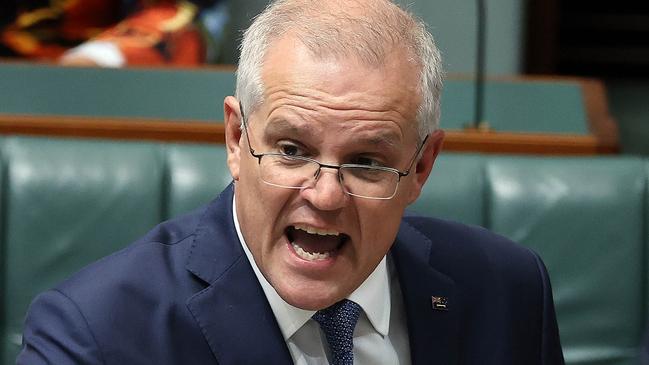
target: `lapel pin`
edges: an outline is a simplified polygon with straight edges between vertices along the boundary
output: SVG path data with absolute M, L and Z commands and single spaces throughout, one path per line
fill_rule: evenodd
M 444 311 L 448 311 L 448 299 L 447 297 L 439 296 L 432 296 L 431 299 L 432 304 L 432 308 L 435 310 Z

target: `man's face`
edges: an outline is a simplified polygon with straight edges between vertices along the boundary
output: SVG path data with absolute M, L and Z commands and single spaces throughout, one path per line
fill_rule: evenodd
M 344 192 L 335 169 L 322 169 L 316 183 L 302 189 L 289 189 L 272 186 L 261 181 L 259 161 L 249 153 L 246 138 L 239 131 L 240 115 L 237 101 L 231 97 L 225 100 L 226 130 L 229 167 L 234 178 L 238 217 L 244 237 L 261 272 L 285 301 L 299 308 L 315 310 L 326 307 L 346 297 L 369 276 L 393 244 L 405 206 L 416 199 L 429 173 L 443 136 L 441 132 L 433 133 L 424 149 L 422 159 L 414 165 L 410 175 L 401 179 L 396 195 L 391 200 L 373 200 L 350 196 Z M 416 112 L 418 104 L 418 69 L 405 61 L 403 54 L 390 57 L 384 66 L 371 68 L 355 60 L 315 59 L 295 37 L 286 36 L 274 43 L 266 56 L 262 76 L 265 87 L 264 103 L 247 118 L 251 146 L 257 153 L 278 152 L 306 156 L 327 164 L 369 163 L 406 170 L 418 146 Z

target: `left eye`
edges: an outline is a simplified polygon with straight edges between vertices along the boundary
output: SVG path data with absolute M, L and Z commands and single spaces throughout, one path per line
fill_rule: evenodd
M 289 156 L 302 156 L 305 154 L 303 150 L 299 147 L 293 144 L 285 143 L 281 144 L 280 144 L 278 149 L 280 153 Z
M 375 159 L 368 157 L 357 157 L 351 162 L 354 164 L 375 167 L 382 166 L 382 163 Z

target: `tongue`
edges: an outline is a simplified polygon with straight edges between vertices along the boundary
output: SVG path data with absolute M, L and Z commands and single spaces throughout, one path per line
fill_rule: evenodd
M 291 235 L 293 242 L 309 253 L 316 253 L 314 252 L 322 253 L 335 250 L 341 242 L 341 238 L 338 236 L 325 236 L 313 234 L 310 234 L 301 230 L 292 230 Z

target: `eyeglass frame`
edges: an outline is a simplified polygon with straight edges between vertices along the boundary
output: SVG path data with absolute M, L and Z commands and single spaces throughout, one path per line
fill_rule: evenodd
M 271 152 L 263 153 L 257 153 L 251 146 L 248 130 L 248 124 L 243 109 L 243 104 L 239 100 L 239 107 L 244 128 L 249 151 L 252 156 L 258 159 L 258 164 L 261 165 L 261 159 L 265 156 L 286 156 L 296 160 L 300 160 L 317 164 L 318 168 L 314 177 L 314 181 L 318 180 L 322 167 L 337 170 L 338 179 L 343 191 L 348 195 L 366 199 L 379 200 L 391 200 L 396 194 L 401 178 L 409 175 L 414 164 L 424 147 L 430 135 L 426 136 L 416 151 L 410 162 L 408 167 L 405 171 L 401 171 L 395 168 L 384 166 L 369 166 L 357 164 L 342 164 L 338 165 L 322 163 L 312 158 L 300 156 L 293 156 L 280 153 Z M 396 173 L 398 176 L 396 185 L 393 194 L 388 197 L 372 197 L 355 194 L 348 191 L 343 182 L 343 178 L 340 169 L 345 168 L 363 168 L 371 170 L 378 170 Z M 274 184 L 261 180 L 268 185 L 289 189 L 302 189 L 306 186 L 296 187 L 292 187 Z

